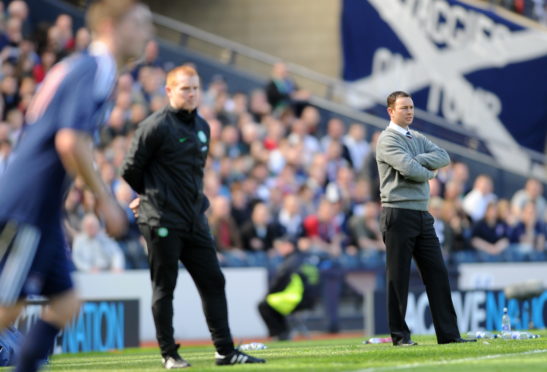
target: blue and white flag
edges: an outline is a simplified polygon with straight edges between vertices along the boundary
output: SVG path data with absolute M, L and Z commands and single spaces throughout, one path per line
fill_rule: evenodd
M 488 150 L 499 162 L 512 169 L 523 171 L 530 169 L 530 158 L 521 146 L 544 153 L 547 131 L 547 31 L 520 20 L 508 12 L 495 11 L 486 4 L 482 7 L 458 0 L 343 0 L 341 25 L 343 49 L 343 78 L 347 83 L 346 102 L 355 108 L 377 112 L 379 102 L 384 102 L 389 92 L 403 90 L 412 93 L 415 107 L 445 118 L 455 125 L 461 125 L 485 139 Z

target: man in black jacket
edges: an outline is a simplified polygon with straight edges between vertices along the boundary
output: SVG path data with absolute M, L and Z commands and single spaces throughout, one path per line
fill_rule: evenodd
M 207 323 L 217 352 L 215 357 L 217 366 L 241 363 L 263 363 L 264 360 L 247 355 L 234 348 L 228 322 L 225 288 L 225 279 L 220 269 L 212 236 L 204 213 L 210 204 L 203 193 L 203 171 L 209 148 L 210 131 L 207 122 L 198 115 L 196 109 L 199 103 L 200 80 L 195 69 L 187 64 L 174 69 L 167 74 L 166 90 L 170 103 L 163 109 L 151 115 L 140 124 L 122 167 L 122 176 L 140 196 L 132 205 L 137 210 L 139 227 L 147 242 L 153 292 L 152 309 L 157 335 L 165 369 L 182 368 L 190 366 L 177 352 L 178 346 L 174 341 L 173 316 L 173 295 L 179 268 L 177 263 L 182 262 L 195 282 L 201 297 Z

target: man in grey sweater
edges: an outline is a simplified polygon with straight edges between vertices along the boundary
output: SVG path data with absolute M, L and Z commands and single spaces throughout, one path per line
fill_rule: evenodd
M 428 212 L 429 187 L 428 180 L 434 178 L 438 169 L 449 164 L 450 160 L 446 151 L 437 146 L 420 133 L 407 129 L 413 120 L 414 110 L 412 98 L 408 93 L 397 91 L 390 94 L 387 99 L 387 108 L 390 118 L 389 126 L 380 136 L 377 144 L 376 157 L 379 172 L 382 209 L 380 224 L 386 249 L 388 312 L 389 323 L 393 344 L 397 346 L 411 346 L 417 344 L 411 340 L 410 331 L 405 321 L 408 294 L 411 259 L 414 257 L 426 288 L 438 344 L 473 341 L 462 339 L 458 330 L 456 313 L 453 306 L 448 276 L 441 252 L 440 245 L 433 226 L 434 219 Z

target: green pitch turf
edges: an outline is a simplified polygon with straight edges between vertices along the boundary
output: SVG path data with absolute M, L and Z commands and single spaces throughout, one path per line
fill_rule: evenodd
M 527 340 L 480 340 L 476 343 L 441 345 L 437 345 L 433 336 L 416 336 L 412 338 L 421 345 L 413 347 L 393 347 L 389 344 L 369 345 L 362 343 L 365 338 L 283 342 L 267 342 L 268 349 L 248 352 L 267 359 L 267 363 L 262 365 L 246 365 L 222 367 L 214 367 L 213 356 L 214 352 L 212 346 L 186 347 L 180 349 L 181 353 L 193 366 L 188 370 L 217 371 L 224 369 L 231 372 L 244 371 L 361 371 L 369 372 L 380 371 L 440 371 L 444 372 L 461 371 L 469 372 L 496 371 L 547 371 L 547 331 L 540 331 L 542 338 Z M 130 349 L 120 352 L 71 354 L 54 356 L 47 370 L 54 371 L 162 371 L 160 357 L 157 348 Z M 5 367 L 1 371 L 8 371 Z

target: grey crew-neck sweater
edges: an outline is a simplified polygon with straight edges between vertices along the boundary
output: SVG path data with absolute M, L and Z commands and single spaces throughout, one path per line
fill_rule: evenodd
M 380 180 L 380 190 L 382 206 L 394 208 L 400 208 L 426 211 L 428 207 L 429 191 L 428 180 L 435 177 L 434 170 L 444 167 L 451 162 L 447 152 L 433 143 L 417 131 L 411 131 L 413 139 L 408 138 L 392 129 L 386 128 L 379 137 L 376 152 L 376 159 L 378 167 Z

